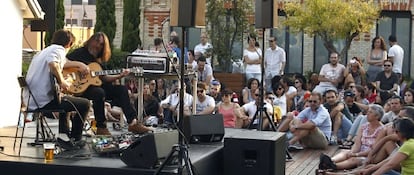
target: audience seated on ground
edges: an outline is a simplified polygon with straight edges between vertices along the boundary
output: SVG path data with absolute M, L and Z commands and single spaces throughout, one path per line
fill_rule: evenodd
M 338 100 L 338 95 L 335 89 L 330 89 L 325 92 L 325 102 L 323 106 L 327 109 L 330 115 L 330 118 L 333 124 L 332 133 L 332 134 L 329 140 L 330 144 L 336 145 L 338 142 L 338 140 L 345 139 L 352 125 L 352 115 L 349 111 L 346 104 L 342 102 L 339 98 Z M 354 94 L 350 91 L 346 91 L 343 95 L 350 96 L 350 98 L 354 98 Z
M 259 100 L 261 99 L 260 96 L 259 89 L 255 89 L 254 93 L 252 93 L 254 99 L 255 100 L 245 104 L 236 110 L 236 117 L 237 115 L 236 124 L 236 128 L 248 128 L 249 126 L 253 128 L 258 128 L 259 122 L 260 117 L 262 117 L 262 124 L 261 128 L 264 129 L 268 128 L 269 124 L 269 122 L 267 116 L 269 116 L 269 117 L 273 115 L 273 110 L 272 106 L 269 102 L 268 104 L 263 98 L 263 103 L 266 110 L 267 111 L 261 111 L 263 115 L 260 116 L 258 110 L 259 105 L 261 104 Z
M 384 125 L 385 124 L 392 121 L 397 118 L 398 118 L 398 113 L 399 113 L 401 109 L 403 104 L 403 100 L 400 96 L 394 95 L 389 99 L 390 101 L 390 111 L 385 114 L 381 121 Z
M 375 104 L 371 104 L 368 110 L 367 117 L 368 123 L 364 124 L 359 130 L 355 140 L 355 144 L 352 146 L 351 150 L 342 150 L 331 158 L 325 154 L 321 154 L 320 160 L 319 169 L 324 170 L 338 170 L 351 169 L 356 167 L 362 165 L 367 156 L 375 142 L 385 136 L 381 132 L 384 128 L 381 122 L 380 123 L 381 118 L 384 114 L 383 108 L 379 105 Z
M 217 112 L 223 115 L 224 127 L 229 128 L 235 128 L 236 126 L 236 121 L 237 117 L 235 113 L 237 113 L 235 111 L 240 107 L 238 103 L 231 102 L 233 91 L 229 89 L 226 89 L 221 92 L 221 103 L 220 101 L 217 105 Z
M 331 133 L 332 123 L 328 111 L 321 105 L 322 95 L 314 91 L 308 99 L 310 106 L 306 108 L 299 113 L 297 117 L 292 117 L 295 115 L 292 111 L 287 114 L 287 118 L 293 118 L 289 126 L 289 131 L 294 135 L 288 142 L 289 145 L 288 148 L 299 148 L 298 143 L 302 145 L 307 148 L 322 149 L 327 148 L 328 144 L 327 138 L 331 138 Z
M 254 94 L 256 90 L 258 90 L 260 86 L 260 82 L 259 80 L 255 78 L 252 78 L 248 80 L 247 85 L 244 89 L 243 87 L 242 94 L 243 100 L 243 104 L 246 104 L 255 100 Z
M 395 129 L 397 126 L 399 118 L 392 122 L 392 127 L 387 127 L 386 129 L 389 134 L 380 140 L 376 143 L 371 151 L 368 156 L 364 165 L 355 170 L 356 173 L 361 174 L 370 174 L 385 165 L 389 161 L 390 161 L 394 154 L 396 154 L 398 151 L 400 143 L 399 137 L 397 133 L 395 133 Z M 414 119 L 414 107 L 410 106 L 405 106 L 400 112 L 399 116 Z M 396 171 L 400 171 L 401 167 L 402 166 L 398 165 L 392 168 Z M 387 124 L 386 126 L 391 126 L 391 124 Z

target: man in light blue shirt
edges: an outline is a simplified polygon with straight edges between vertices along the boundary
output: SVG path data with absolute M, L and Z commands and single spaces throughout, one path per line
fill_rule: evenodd
M 310 148 L 320 149 L 324 149 L 328 146 L 328 142 L 327 138 L 331 137 L 332 124 L 329 113 L 325 108 L 321 105 L 322 95 L 316 92 L 313 92 L 308 100 L 311 106 L 306 108 L 298 114 L 298 116 L 294 118 L 290 124 L 289 129 L 293 134 L 293 138 L 289 140 L 289 145 L 293 145 L 299 141 L 303 146 Z M 289 113 L 286 115 L 294 115 L 293 113 Z

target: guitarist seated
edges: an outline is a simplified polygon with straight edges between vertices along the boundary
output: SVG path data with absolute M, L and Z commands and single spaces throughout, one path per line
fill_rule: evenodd
M 49 110 L 62 109 L 65 113 L 59 113 L 59 119 L 62 120 L 66 119 L 66 112 L 78 111 L 72 121 L 71 133 L 65 124 L 63 126 L 59 120 L 59 132 L 61 133 L 58 138 L 58 144 L 64 149 L 73 149 L 82 147 L 86 144 L 82 139 L 82 131 L 85 119 L 88 113 L 90 106 L 89 99 L 70 96 L 64 96 L 61 100 L 59 94 L 59 89 L 55 89 L 59 84 L 60 89 L 67 90 L 71 84 L 62 74 L 63 67 L 79 67 L 80 70 L 86 70 L 86 66 L 79 62 L 71 61 L 67 60 L 65 56 L 74 41 L 74 36 L 70 31 L 62 30 L 58 30 L 53 35 L 51 45 L 44 49 L 34 56 L 31 62 L 27 73 L 26 80 L 27 84 L 33 95 L 32 97 L 27 88 L 25 88 L 22 95 L 24 100 L 23 101 L 30 110 L 41 109 Z
M 96 122 L 97 130 L 96 135 L 112 135 L 107 128 L 106 123 L 105 111 L 104 106 L 105 100 L 111 100 L 119 105 L 122 109 L 127 119 L 128 125 L 128 131 L 135 133 L 144 133 L 151 130 L 137 121 L 137 111 L 132 106 L 129 99 L 127 87 L 120 85 L 114 85 L 111 83 L 128 75 L 130 71 L 128 69 L 124 69 L 115 75 L 110 75 L 110 73 L 96 74 L 95 70 L 91 70 L 93 66 L 89 66 L 90 70 L 87 73 L 77 77 L 81 82 L 78 87 L 86 85 L 87 86 L 83 92 L 77 92 L 75 95 L 87 98 L 92 101 L 94 114 Z M 94 65 L 93 68 L 97 67 L 100 69 L 102 64 L 108 62 L 111 56 L 111 50 L 109 41 L 107 35 L 101 32 L 98 32 L 93 35 L 84 43 L 83 47 L 76 49 L 66 56 L 70 60 L 79 61 L 87 65 Z M 90 82 L 96 83 L 92 85 Z

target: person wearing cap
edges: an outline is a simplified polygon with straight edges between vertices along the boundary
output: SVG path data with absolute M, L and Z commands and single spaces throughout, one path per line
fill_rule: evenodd
M 220 93 L 221 91 L 221 83 L 219 81 L 215 80 L 213 80 L 210 85 L 210 87 L 209 91 L 207 95 L 208 95 L 214 98 L 214 99 L 216 103 L 217 104 L 222 101 L 222 94 Z
M 329 112 L 332 123 L 333 123 L 332 134 L 329 140 L 330 144 L 334 145 L 338 143 L 338 138 L 341 139 L 345 139 L 352 125 L 350 117 L 345 115 L 346 111 L 346 105 L 339 100 L 337 91 L 334 89 L 330 89 L 325 92 L 325 104 L 323 105 L 328 111 Z M 346 91 L 348 96 L 354 97 L 352 91 Z

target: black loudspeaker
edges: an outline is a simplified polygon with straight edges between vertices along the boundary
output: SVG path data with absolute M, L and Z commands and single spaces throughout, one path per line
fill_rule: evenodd
M 194 115 L 186 117 L 184 117 L 183 130 L 184 128 L 184 134 L 187 140 L 192 143 L 203 142 L 221 142 L 224 136 L 224 127 L 223 116 L 220 114 L 209 114 L 207 115 Z
M 235 132 L 231 135 L 227 135 L 224 139 L 224 174 L 229 175 L 249 175 L 253 174 L 268 175 L 281 175 L 285 174 L 286 144 L 285 146 L 286 138 L 285 133 L 268 131 L 262 131 L 240 130 L 239 132 Z
M 44 20 L 35 20 L 31 21 L 31 31 L 55 31 L 56 26 L 55 22 L 56 18 L 56 0 L 38 0 L 38 2 L 41 7 L 43 12 L 45 12 Z
M 278 23 L 278 1 L 276 0 L 256 0 L 255 9 L 255 27 L 258 28 L 276 28 Z
M 205 26 L 205 16 L 206 4 L 206 0 L 171 0 L 170 21 L 170 26 L 183 27 Z
M 121 152 L 120 157 L 121 159 L 127 166 L 141 168 L 153 168 L 157 164 L 158 160 L 166 158 L 171 150 L 173 145 L 178 143 L 178 134 L 177 130 L 168 130 L 164 131 L 156 131 L 155 133 L 151 133 L 145 134 L 135 139 L 136 140 L 123 151 Z

